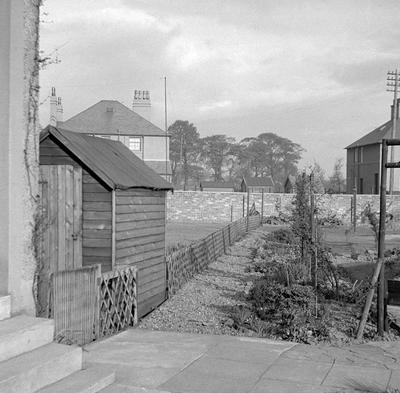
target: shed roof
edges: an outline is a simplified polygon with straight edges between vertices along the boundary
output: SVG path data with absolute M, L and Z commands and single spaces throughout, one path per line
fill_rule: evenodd
M 244 177 L 244 180 L 247 186 L 254 187 L 259 187 L 274 186 L 274 184 L 273 180 L 271 176 L 268 176 L 264 177 Z
M 223 182 L 207 181 L 203 181 L 200 183 L 202 188 L 227 188 L 232 189 L 234 188 L 233 183 L 229 182 Z
M 387 139 L 391 138 L 392 124 L 392 119 L 376 128 L 372 131 L 362 137 L 346 147 L 346 149 L 374 144 L 381 143 L 382 139 Z M 396 124 L 396 132 L 395 137 L 399 139 L 400 133 L 400 120 Z
M 48 136 L 59 145 L 67 150 L 71 155 L 88 168 L 97 176 L 111 189 L 118 189 L 143 188 L 157 190 L 173 190 L 172 185 L 156 173 L 130 151 L 124 144 L 120 142 L 77 133 L 49 126 L 41 133 L 40 142 Z
M 102 100 L 58 125 L 64 129 L 87 134 L 107 134 L 141 136 L 166 136 L 165 132 L 155 125 L 124 105 L 118 101 L 114 100 Z

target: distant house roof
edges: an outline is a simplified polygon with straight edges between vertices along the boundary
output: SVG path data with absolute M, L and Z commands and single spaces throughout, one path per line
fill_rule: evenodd
M 268 177 L 245 177 L 243 178 L 247 186 L 254 187 L 273 187 L 274 185 L 273 178 L 272 180 L 271 176 L 266 176 Z
M 49 126 L 40 134 L 40 141 L 49 137 L 91 171 L 111 189 L 119 189 L 142 188 L 157 190 L 173 190 L 172 185 L 156 173 L 130 151 L 123 143 L 106 139 L 82 134 Z
M 224 182 L 206 181 L 202 181 L 199 185 L 203 188 L 222 188 L 233 189 L 234 187 L 233 183 L 229 182 Z
M 382 139 L 391 139 L 392 123 L 392 119 L 376 128 L 372 131 L 362 137 L 346 147 L 346 149 L 368 145 L 373 144 L 381 143 Z M 395 136 L 399 139 L 400 133 L 400 119 L 396 124 L 396 132 Z
M 90 107 L 58 125 L 64 129 L 70 130 L 76 132 L 88 134 L 116 134 L 138 136 L 165 136 L 165 132 L 155 125 L 116 100 L 102 100 Z

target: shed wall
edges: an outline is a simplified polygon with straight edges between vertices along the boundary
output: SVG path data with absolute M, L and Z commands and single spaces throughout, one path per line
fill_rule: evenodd
M 165 192 L 141 189 L 133 190 L 116 190 L 116 265 L 135 265 L 138 269 L 139 282 L 138 293 L 138 316 L 143 316 L 165 300 L 166 281 L 165 252 Z
M 106 189 L 93 177 L 87 171 L 83 171 L 82 181 L 83 201 L 83 235 L 82 262 L 83 266 L 93 265 L 98 263 L 102 265 L 102 272 L 112 270 L 112 193 Z

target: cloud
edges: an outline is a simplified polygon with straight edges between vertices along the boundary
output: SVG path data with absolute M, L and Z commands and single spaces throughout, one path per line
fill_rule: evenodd
M 170 120 L 187 119 L 199 126 L 200 131 L 205 134 L 212 130 L 238 137 L 271 129 L 303 145 L 310 145 L 307 154 L 313 155 L 314 140 L 319 152 L 331 148 L 333 137 L 336 151 L 343 155 L 342 147 L 360 132 L 368 130 L 386 119 L 389 97 L 384 91 L 386 70 L 400 65 L 400 49 L 397 45 L 400 31 L 397 21 L 400 5 L 399 1 L 349 0 L 322 1 L 318 0 L 250 0 L 246 2 L 242 0 L 114 0 L 46 0 L 45 5 L 53 22 L 42 25 L 41 46 L 46 54 L 66 43 L 59 51 L 60 64 L 51 66 L 41 73 L 42 101 L 54 84 L 63 98 L 67 118 L 101 99 L 118 99 L 129 106 L 134 88 L 151 90 L 155 124 L 163 124 L 163 75 L 168 76 L 168 103 Z M 44 104 L 41 108 L 41 120 L 45 125 L 49 110 Z M 321 138 L 321 127 L 326 138 Z

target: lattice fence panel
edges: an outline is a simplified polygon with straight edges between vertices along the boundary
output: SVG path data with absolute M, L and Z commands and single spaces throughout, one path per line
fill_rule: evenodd
M 99 332 L 99 336 L 102 337 L 114 334 L 124 329 L 137 323 L 137 268 L 129 266 L 122 269 L 118 269 L 110 272 L 103 273 L 101 277 L 99 292 L 99 317 L 100 323 Z

